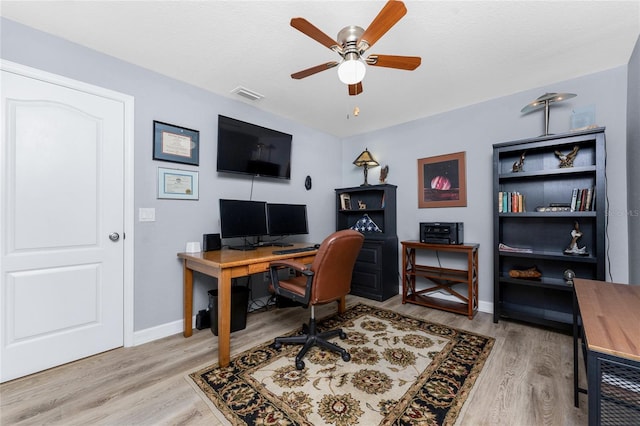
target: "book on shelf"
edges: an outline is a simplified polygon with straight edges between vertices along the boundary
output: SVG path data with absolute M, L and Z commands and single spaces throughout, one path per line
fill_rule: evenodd
M 592 196 L 592 188 L 588 188 L 587 191 L 587 193 L 585 197 L 585 202 L 584 206 L 586 211 L 587 211 L 591 210 Z
M 570 210 L 573 212 L 582 211 L 591 211 L 595 210 L 594 204 L 595 200 L 595 187 L 591 187 L 587 188 L 574 188 L 572 191 L 570 206 Z
M 526 211 L 525 202 L 525 196 L 519 192 L 513 191 L 499 191 L 498 196 L 498 212 L 507 213 L 513 213 L 524 212 Z
M 575 187 L 572 191 L 570 206 L 570 208 L 572 212 L 576 210 L 575 209 L 577 199 L 578 189 L 576 188 Z

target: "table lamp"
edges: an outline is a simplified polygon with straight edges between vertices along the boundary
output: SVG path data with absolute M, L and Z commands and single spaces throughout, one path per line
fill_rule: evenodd
M 364 167 L 364 183 L 360 186 L 368 186 L 367 178 L 368 174 L 368 167 L 379 166 L 379 163 L 373 158 L 371 154 L 368 150 L 368 147 L 354 160 L 353 164 L 359 167 Z
M 522 108 L 521 113 L 526 114 L 533 111 L 543 108 L 545 109 L 545 133 L 541 136 L 545 136 L 549 135 L 549 114 L 550 104 L 553 103 L 563 101 L 572 98 L 576 96 L 576 94 L 568 93 L 557 93 L 546 93 Z

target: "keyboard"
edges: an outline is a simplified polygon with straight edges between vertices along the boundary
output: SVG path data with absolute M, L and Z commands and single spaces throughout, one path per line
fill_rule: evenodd
M 271 252 L 274 254 L 280 255 L 285 254 L 299 253 L 301 252 L 314 251 L 318 250 L 317 248 L 313 246 L 308 246 L 310 247 L 306 247 L 294 248 L 291 249 L 275 250 Z

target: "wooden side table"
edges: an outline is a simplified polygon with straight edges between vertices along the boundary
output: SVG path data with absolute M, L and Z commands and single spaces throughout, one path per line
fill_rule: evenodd
M 466 314 L 469 319 L 473 318 L 478 309 L 478 256 L 479 244 L 470 244 L 456 245 L 423 243 L 416 241 L 402 241 L 403 267 L 403 288 L 402 303 L 411 303 L 461 314 Z M 465 255 L 467 259 L 467 270 L 446 268 L 416 264 L 416 250 L 427 250 Z M 452 301 L 433 297 L 428 294 L 443 290 L 456 297 L 460 301 Z M 424 289 L 416 290 L 416 278 L 421 278 L 421 281 L 431 282 L 433 285 Z M 466 284 L 468 294 L 464 295 L 451 287 L 458 284 Z

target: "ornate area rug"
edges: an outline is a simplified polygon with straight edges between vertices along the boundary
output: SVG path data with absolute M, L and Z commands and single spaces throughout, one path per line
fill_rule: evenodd
M 302 346 L 285 344 L 279 351 L 274 349 L 270 341 L 236 356 L 227 368 L 218 368 L 217 364 L 188 375 L 232 425 L 376 425 L 404 424 L 441 425 L 454 423 L 493 346 L 495 339 L 358 303 L 345 313 L 318 321 L 318 329 L 323 330 L 342 327 L 348 339 L 335 338 L 335 342 L 350 352 L 352 361 L 344 362 L 339 355 L 316 347 L 309 351 L 304 359 L 306 367 L 296 371 L 294 358 Z M 301 329 L 289 334 L 301 333 Z

